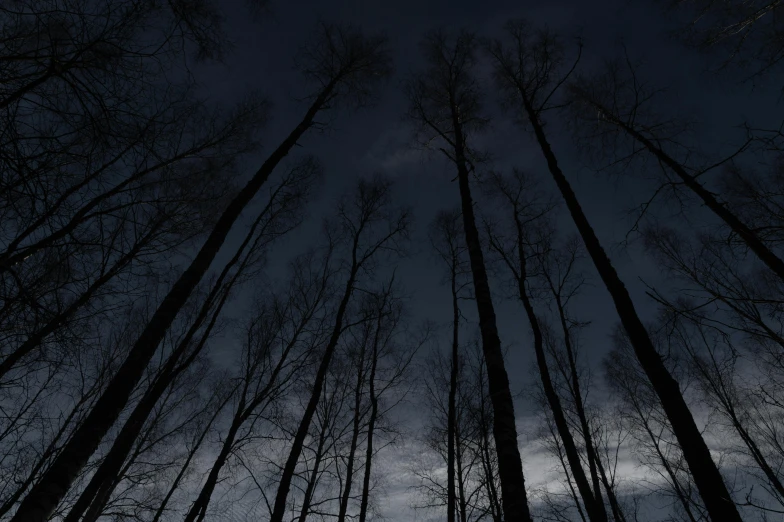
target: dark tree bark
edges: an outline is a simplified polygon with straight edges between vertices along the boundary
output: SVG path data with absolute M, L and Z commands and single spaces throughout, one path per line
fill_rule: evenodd
M 345 89 L 362 84 L 363 75 L 380 75 L 388 70 L 382 42 L 366 43 L 360 35 L 356 43 L 355 53 L 349 56 L 333 57 L 336 69 L 327 71 L 321 78 L 328 77 L 323 86 L 300 122 L 271 154 L 247 184 L 228 205 L 194 259 L 169 292 L 134 345 L 128 356 L 93 409 L 51 466 L 20 505 L 12 522 L 44 522 L 56 507 L 127 403 L 132 392 L 176 316 L 205 274 L 237 219 L 278 165 L 288 154 L 306 132 L 313 127 L 316 116 L 342 95 L 346 95 Z M 324 71 L 307 71 L 312 77 Z
M 285 190 L 291 182 L 295 185 L 313 181 L 307 166 L 303 178 L 295 172 L 294 176 L 285 178 L 272 193 L 270 199 L 253 223 L 234 255 L 224 267 L 205 299 L 196 318 L 157 376 L 152 386 L 137 405 L 115 439 L 109 451 L 63 522 L 77 522 L 96 496 L 107 500 L 117 483 L 116 478 L 146 420 L 161 397 L 174 380 L 197 358 L 206 345 L 211 333 L 232 290 L 261 248 L 267 245 L 275 236 L 276 225 L 275 220 L 284 213 L 288 204 L 302 201 L 295 188 L 293 194 Z M 195 346 L 191 344 L 211 313 L 211 318 Z M 291 226 L 284 224 L 282 232 L 290 230 Z M 189 350 L 187 358 L 181 360 Z M 267 236 L 272 231 L 272 237 Z
M 375 429 L 379 413 L 379 401 L 376 394 L 375 383 L 378 360 L 378 337 L 374 344 L 370 373 L 368 378 L 369 385 L 370 410 L 367 431 L 367 435 L 365 456 L 364 471 L 359 514 L 358 518 L 359 522 L 366 522 L 369 504 L 370 484 L 374 451 L 374 439 Z M 377 322 L 377 332 L 380 327 Z
M 493 425 L 502 491 L 502 501 L 506 522 L 531 522 L 515 423 L 514 407 L 496 323 L 496 317 L 475 217 L 470 185 L 470 173 L 473 168 L 467 148 L 466 129 L 480 127 L 484 119 L 478 114 L 479 94 L 471 72 L 475 59 L 475 38 L 471 34 L 461 33 L 452 46 L 442 34 L 434 34 L 423 43 L 431 69 L 416 79 L 409 87 L 410 117 L 424 128 L 426 133 L 433 134 L 445 142 L 442 151 L 455 166 L 457 172 L 465 238 L 472 275 L 491 399 L 494 412 Z
M 681 181 L 692 192 L 743 241 L 754 254 L 784 282 L 784 261 L 773 252 L 758 235 L 725 205 L 709 190 L 684 168 L 684 166 L 641 132 L 635 125 L 624 120 L 616 112 L 602 103 L 599 98 L 583 88 L 577 82 L 568 86 L 576 98 L 596 109 L 604 120 L 617 127 L 641 145 L 660 162 L 671 170 Z
M 458 280 L 464 274 L 463 259 L 465 249 L 459 247 L 460 238 L 459 213 L 440 213 L 436 219 L 431 232 L 431 242 L 447 267 L 451 294 L 452 314 L 452 329 L 450 371 L 447 413 L 447 522 L 455 522 L 455 516 L 458 506 L 455 498 L 457 485 L 456 476 L 460 479 L 461 500 L 460 504 L 461 520 L 465 519 L 465 505 L 462 478 L 462 470 L 456 470 L 457 454 L 457 420 L 456 403 L 458 391 L 458 379 L 461 361 L 459 356 L 460 336 L 460 309 L 459 305 L 460 291 L 463 286 Z
M 600 243 L 567 179 L 561 170 L 544 131 L 541 119 L 542 108 L 565 79 L 547 77 L 555 64 L 550 61 L 556 56 L 549 54 L 553 45 L 540 47 L 532 63 L 517 63 L 512 56 L 522 57 L 531 52 L 529 37 L 523 24 L 510 24 L 509 33 L 515 47 L 513 56 L 497 42 L 490 47 L 502 87 L 513 93 L 521 113 L 527 116 L 551 173 L 598 272 L 612 298 L 619 316 L 641 365 L 655 390 L 674 431 L 707 509 L 714 522 L 741 522 L 742 520 L 719 471 L 684 399 L 678 383 L 665 366 L 636 311 L 633 301 Z M 544 35 L 545 44 L 550 36 Z M 542 74 L 531 71 L 548 71 Z
M 307 480 L 307 484 L 303 496 L 303 500 L 298 519 L 298 522 L 305 522 L 310 512 L 311 505 L 321 469 L 322 462 L 326 454 L 326 444 L 332 424 L 331 414 L 335 407 L 333 400 L 335 396 L 334 394 L 324 408 L 323 418 L 321 419 L 317 445 L 315 450 L 313 467 Z
M 599 492 L 604 486 L 615 522 L 625 522 L 625 516 L 616 495 L 615 489 L 610 482 L 597 449 L 583 396 L 583 392 L 577 360 L 577 351 L 574 345 L 572 330 L 567 312 L 567 303 L 578 291 L 584 281 L 580 280 L 573 285 L 571 290 L 567 288 L 571 281 L 579 255 L 576 245 L 569 245 L 564 254 L 565 260 L 562 264 L 558 258 L 553 260 L 559 268 L 557 277 L 551 273 L 553 267 L 543 266 L 544 279 L 554 299 L 563 338 L 568 368 L 559 368 L 565 379 L 570 383 L 569 390 L 579 422 L 586 448 L 586 453 L 594 491 Z M 596 498 L 601 499 L 600 493 Z
M 448 421 L 447 425 L 448 435 L 447 502 L 447 522 L 454 522 L 455 512 L 455 442 L 456 420 L 456 399 L 459 362 L 459 338 L 460 312 L 458 299 L 457 272 L 453 263 L 450 276 L 450 285 L 452 300 L 453 323 L 452 328 L 452 343 L 448 411 Z
M 376 179 L 370 182 L 363 180 L 356 191 L 351 209 L 342 206 L 339 210 L 344 226 L 350 235 L 350 265 L 348 275 L 339 305 L 336 311 L 333 328 L 328 342 L 325 347 L 315 376 L 311 394 L 292 441 L 292 445 L 282 471 L 271 515 L 270 522 L 282 522 L 285 515 L 288 495 L 299 458 L 322 392 L 324 382 L 340 338 L 345 329 L 344 320 L 361 271 L 381 251 L 395 248 L 396 242 L 406 236 L 408 228 L 408 218 L 405 212 L 392 216 L 388 214 L 390 184 L 382 180 Z M 376 234 L 380 235 L 366 245 L 366 234 L 371 234 L 379 222 L 388 221 L 388 230 Z M 351 212 L 357 213 L 352 217 Z
M 354 468 L 364 413 L 363 401 L 362 401 L 366 378 L 365 372 L 367 345 L 367 339 L 360 340 L 360 350 L 357 361 L 357 376 L 354 387 L 354 401 L 351 436 L 346 466 L 345 482 L 340 500 L 337 520 L 340 522 L 345 522 L 354 479 Z
M 540 214 L 533 209 L 521 209 L 523 193 L 526 188 L 518 172 L 515 184 L 510 186 L 503 178 L 495 177 L 496 189 L 505 206 L 511 211 L 514 238 L 513 249 L 515 253 L 511 254 L 501 239 L 488 228 L 491 248 L 496 251 L 506 265 L 515 281 L 518 297 L 522 304 L 534 337 L 534 349 L 543 391 L 552 414 L 558 435 L 561 440 L 572 475 L 575 481 L 588 516 L 592 522 L 607 522 L 607 516 L 598 485 L 594 493 L 584 472 L 578 451 L 559 397 L 551 378 L 544 347 L 542 330 L 527 288 L 530 283 L 528 260 L 529 254 L 526 250 L 526 232 L 523 212 L 529 210 L 533 214 Z M 535 217 L 525 220 L 528 227 L 538 226 Z
M 685 486 L 665 448 L 671 443 L 662 436 L 662 430 L 654 425 L 653 416 L 651 412 L 655 407 L 645 403 L 651 394 L 642 388 L 649 388 L 650 384 L 641 381 L 640 376 L 636 376 L 633 362 L 629 359 L 630 355 L 616 348 L 610 355 L 605 363 L 609 382 L 616 390 L 621 392 L 621 398 L 627 405 L 635 421 L 635 427 L 641 431 L 641 437 L 653 452 L 653 457 L 656 463 L 661 469 L 672 490 L 673 494 L 690 522 L 698 522 L 704 518 L 695 512 L 695 506 Z

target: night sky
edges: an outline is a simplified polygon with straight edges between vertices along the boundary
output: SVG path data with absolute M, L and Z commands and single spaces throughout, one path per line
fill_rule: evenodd
M 254 21 L 241 0 L 226 2 L 227 30 L 235 45 L 222 64 L 200 65 L 195 71 L 208 98 L 229 104 L 251 91 L 259 91 L 273 102 L 272 119 L 264 131 L 260 160 L 301 115 L 306 106 L 295 97 L 306 92 L 291 62 L 297 48 L 318 20 L 353 23 L 369 32 L 380 31 L 389 36 L 396 72 L 381 92 L 378 104 L 354 114 L 341 114 L 333 128 L 324 135 L 310 133 L 303 142 L 304 150 L 317 156 L 325 166 L 324 188 L 310 209 L 311 219 L 271 255 L 268 277 L 274 280 L 290 256 L 318 241 L 319 218 L 329 212 L 335 200 L 358 177 L 380 172 L 394 178 L 399 199 L 412 206 L 416 222 L 412 255 L 399 265 L 399 278 L 412 295 L 411 308 L 415 318 L 445 322 L 450 315 L 448 289 L 440 285 L 444 275 L 428 249 L 426 236 L 429 223 L 437 212 L 459 204 L 453 166 L 434 153 L 416 149 L 411 126 L 402 118 L 407 106 L 401 86 L 422 65 L 417 42 L 426 31 L 439 28 L 451 31 L 467 28 L 485 36 L 499 35 L 505 20 L 524 17 L 536 25 L 548 25 L 563 36 L 570 54 L 575 50 L 572 37 L 580 34 L 585 44 L 581 72 L 589 72 L 606 58 L 616 57 L 623 43 L 632 58 L 644 61 L 643 74 L 656 85 L 668 87 L 658 103 L 671 114 L 693 120 L 695 141 L 710 155 L 721 155 L 742 137 L 733 127 L 746 121 L 761 127 L 773 125 L 779 95 L 776 86 L 738 84 L 730 77 L 706 73 L 702 56 L 675 43 L 668 33 L 675 26 L 654 2 L 601 1 L 597 2 L 565 1 L 537 2 L 513 1 L 413 1 L 271 2 L 269 10 Z M 552 145 L 589 218 L 630 292 L 644 320 L 652 320 L 656 307 L 645 295 L 644 282 L 662 288 L 668 287 L 633 237 L 629 247 L 620 245 L 633 221 L 629 210 L 650 196 L 651 184 L 640 178 L 596 173 L 576 154 L 573 142 L 554 116 L 547 126 Z M 537 145 L 499 107 L 488 80 L 487 113 L 493 117 L 491 127 L 478 141 L 495 159 L 493 167 L 503 171 L 515 166 L 540 176 L 546 190 L 555 191 Z M 617 318 L 611 302 L 589 263 L 585 268 L 592 285 L 585 289 L 573 311 L 581 320 L 592 321 L 583 341 L 583 355 L 598 375 L 602 357 L 610 347 L 610 337 Z M 514 393 L 524 391 L 530 381 L 533 355 L 528 338 L 528 327 L 519 304 L 493 287 L 502 343 L 509 348 L 507 367 Z M 416 459 L 416 448 L 409 443 L 380 464 L 388 467 L 389 481 L 382 512 L 389 520 L 410 520 L 423 515 L 408 512 L 410 478 L 406 470 L 406 458 Z M 526 447 L 528 433 L 526 419 L 534 408 L 523 392 L 516 403 L 527 480 L 534 484 L 543 479 L 535 450 Z M 403 409 L 405 420 L 416 426 L 416 396 Z M 560 208 L 561 234 L 569 235 L 575 232 L 567 214 Z M 464 311 L 472 318 L 475 311 L 471 305 Z M 235 302 L 235 312 L 241 312 L 241 299 Z M 656 209 L 665 220 L 667 208 Z M 246 172 L 255 170 L 251 160 Z

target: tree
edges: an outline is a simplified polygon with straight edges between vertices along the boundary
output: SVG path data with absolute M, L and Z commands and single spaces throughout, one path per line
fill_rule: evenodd
M 600 139 L 614 142 L 616 148 L 623 142 L 615 133 L 624 135 L 650 154 L 663 166 L 664 176 L 668 178 L 670 172 L 676 176 L 678 183 L 666 179 L 665 186 L 684 185 L 740 239 L 766 266 L 784 281 L 784 262 L 758 234 L 698 179 L 719 166 L 726 164 L 746 149 L 751 142 L 750 138 L 733 154 L 703 168 L 691 168 L 684 162 L 678 160 L 665 149 L 668 143 L 678 145 L 675 136 L 668 136 L 668 130 L 674 123 L 646 116 L 645 112 L 655 93 L 646 87 L 638 77 L 635 66 L 627 59 L 624 65 L 610 63 L 604 76 L 593 80 L 579 79 L 569 84 L 569 89 L 573 96 L 575 112 L 581 120 L 591 120 L 586 129 L 600 128 L 596 134 L 607 133 Z M 607 132 L 603 123 L 614 126 L 613 132 Z
M 511 275 L 513 285 L 522 304 L 533 334 L 536 359 L 543 391 L 570 468 L 589 518 L 592 522 L 608 520 L 598 481 L 598 475 L 593 474 L 594 483 L 592 489 L 584 472 L 577 447 L 548 367 L 542 323 L 535 310 L 531 294 L 536 270 L 537 259 L 542 257 L 541 251 L 547 248 L 549 231 L 544 219 L 551 209 L 546 199 L 535 193 L 531 181 L 521 171 L 516 171 L 509 179 L 497 174 L 492 176 L 490 193 L 498 203 L 510 226 L 502 228 L 488 226 L 487 233 L 492 250 L 499 256 Z M 590 460 L 595 466 L 595 459 L 592 454 Z M 505 233 L 507 227 L 512 231 Z
M 443 352 L 434 352 L 425 359 L 425 396 L 430 412 L 430 419 L 423 436 L 423 442 L 434 458 L 432 462 L 428 459 L 413 470 L 420 482 L 416 487 L 424 500 L 423 508 L 442 508 L 447 505 L 450 494 L 454 496 L 455 518 L 461 522 L 470 522 L 490 518 L 496 522 L 503 520 L 503 512 L 499 495 L 498 465 L 490 434 L 492 422 L 492 406 L 488 395 L 483 353 L 478 341 L 460 347 L 460 360 L 455 397 L 455 419 L 452 428 L 455 490 L 450 493 L 448 480 L 444 482 L 443 467 L 449 460 L 449 403 L 451 372 L 451 357 L 444 356 Z
M 463 31 L 451 40 L 443 33 L 432 33 L 423 40 L 422 47 L 427 63 L 427 68 L 411 80 L 406 88 L 409 101 L 408 117 L 419 126 L 420 141 L 427 144 L 435 140 L 439 141 L 439 149 L 457 170 L 466 247 L 468 251 L 476 301 L 494 416 L 494 435 L 501 480 L 504 515 L 507 522 L 530 521 L 522 464 L 518 447 L 513 403 L 503 356 L 479 233 L 477 228 L 470 185 L 470 179 L 479 155 L 470 146 L 469 137 L 488 122 L 481 112 L 481 95 L 478 82 L 472 73 L 476 62 L 477 40 L 473 34 Z
M 66 521 L 77 521 L 98 492 L 98 488 L 102 488 L 101 497 L 108 498 L 112 485 L 117 483 L 116 477 L 120 467 L 130 451 L 133 441 L 137 438 L 146 419 L 164 392 L 191 363 L 202 353 L 227 301 L 238 282 L 246 280 L 259 261 L 265 250 L 277 239 L 289 232 L 301 222 L 301 209 L 319 173 L 318 166 L 309 158 L 292 168 L 270 191 L 270 196 L 231 259 L 226 264 L 202 303 L 197 315 L 174 351 L 169 355 L 165 365 L 131 415 L 114 441 L 112 449 L 102 460 L 100 467 L 93 475 L 89 484 L 81 494 L 79 500 L 69 513 Z
M 117 418 L 168 328 L 208 269 L 234 224 L 279 163 L 291 150 L 305 133 L 315 125 L 317 115 L 341 102 L 364 103 L 373 83 L 390 71 L 383 39 L 366 37 L 356 30 L 323 24 L 318 29 L 320 38 L 304 50 L 301 66 L 306 77 L 319 85 L 310 107 L 297 125 L 272 153 L 248 182 L 228 204 L 192 262 L 175 283 L 137 340 L 125 361 L 91 412 L 46 473 L 30 492 L 17 510 L 14 520 L 43 520 L 50 514 L 57 502 L 66 492 L 76 475 L 97 447 L 101 439 Z
M 694 491 L 694 480 L 688 468 L 684 463 L 683 452 L 675 442 L 675 438 L 672 427 L 658 401 L 654 390 L 632 354 L 632 349 L 625 334 L 619 331 L 614 338 L 614 348 L 604 362 L 606 380 L 618 398 L 618 413 L 631 435 L 639 460 L 663 480 L 666 485 L 663 489 L 654 483 L 652 489 L 667 496 L 675 498 L 676 508 L 689 522 L 695 522 L 709 519 L 704 506 Z
M 448 405 L 447 410 L 447 438 L 447 522 L 454 522 L 457 505 L 455 500 L 457 491 L 455 478 L 457 417 L 456 408 L 456 399 L 458 391 L 458 377 L 462 362 L 459 354 L 460 340 L 459 332 L 461 315 L 459 304 L 461 293 L 466 284 L 463 280 L 468 271 L 465 265 L 465 249 L 459 242 L 459 222 L 461 217 L 459 212 L 455 211 L 450 213 L 444 212 L 439 214 L 431 226 L 430 241 L 447 268 L 452 302 L 452 332 Z M 461 496 L 461 522 L 466 522 L 464 492 Z M 461 491 L 465 490 L 461 482 Z
M 669 345 L 686 359 L 708 406 L 727 424 L 721 435 L 738 439 L 736 454 L 743 455 L 739 466 L 749 470 L 774 502 L 781 504 L 784 493 L 779 469 L 782 456 L 775 433 L 780 430 L 776 402 L 763 398 L 783 380 L 779 362 L 782 347 L 781 338 L 778 332 L 780 292 L 777 287 L 760 282 L 758 273 L 748 271 L 742 258 L 738 259 L 733 249 L 710 235 L 704 235 L 696 242 L 685 242 L 680 233 L 661 227 L 649 227 L 644 230 L 646 247 L 665 268 L 689 289 L 688 294 L 671 299 L 658 292 L 654 295 L 663 307 L 662 321 Z M 749 491 L 746 505 L 755 504 Z
M 594 232 L 561 168 L 544 131 L 542 113 L 553 106 L 551 101 L 576 65 L 564 74 L 559 71 L 562 60 L 561 45 L 553 35 L 543 30 L 533 34 L 524 22 L 510 22 L 507 31 L 511 47 L 505 47 L 499 40 L 489 43 L 488 50 L 495 63 L 499 89 L 517 110 L 521 120 L 530 124 L 553 177 L 590 256 L 612 298 L 621 321 L 642 367 L 655 390 L 675 433 L 698 488 L 712 519 L 740 522 L 741 518 L 719 471 L 684 399 L 678 383 L 664 365 L 635 309 L 633 301 Z
M 307 404 L 294 435 L 278 486 L 270 522 L 281 522 L 285 514 L 288 496 L 295 470 L 320 399 L 324 381 L 341 337 L 347 327 L 344 323 L 349 305 L 363 274 L 372 274 L 373 265 L 377 263 L 376 257 L 401 251 L 402 243 L 406 238 L 409 230 L 409 217 L 407 211 L 393 207 L 390 193 L 391 184 L 382 178 L 378 177 L 369 180 L 361 180 L 354 191 L 342 201 L 338 208 L 336 229 L 330 231 L 329 224 L 325 230 L 328 235 L 345 242 L 349 251 L 344 289 L 334 316 L 334 322 L 327 342 L 323 350 Z

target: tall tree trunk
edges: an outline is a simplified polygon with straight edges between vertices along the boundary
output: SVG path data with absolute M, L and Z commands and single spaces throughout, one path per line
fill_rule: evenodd
M 647 421 L 643 412 L 634 406 L 642 422 L 644 429 L 654 448 L 656 455 L 670 480 L 671 480 L 674 492 L 679 502 L 683 508 L 690 522 L 699 522 L 691 510 L 691 500 L 684 491 L 676 474 L 667 458 L 661 448 L 661 439 L 654 434 Z
M 93 397 L 97 390 L 98 380 L 89 391 L 81 398 L 61 424 L 57 432 L 38 459 L 25 480 L 19 484 L 17 489 L 0 507 L 0 518 L 11 509 L 19 498 L 23 495 L 25 490 L 34 482 L 36 476 L 45 465 L 48 459 L 57 452 L 57 445 L 60 440 L 67 435 L 68 428 L 73 421 L 81 408 Z
M 587 522 L 585 511 L 580 501 L 580 496 L 575 489 L 571 473 L 570 474 L 571 468 L 564 454 L 562 442 L 552 424 L 548 422 L 548 428 L 552 436 L 557 458 L 565 475 L 566 481 L 570 496 L 574 502 L 575 507 L 582 522 Z
M 329 98 L 335 86 L 334 80 L 328 84 L 315 100 L 299 124 L 268 158 L 252 178 L 226 208 L 193 261 L 171 289 L 137 340 L 126 359 L 90 413 L 51 466 L 22 502 L 11 522 L 44 522 L 52 513 L 122 411 L 169 328 L 182 307 L 207 271 L 237 219 L 272 173 L 274 169 L 312 125 L 316 115 Z
M 310 510 L 311 503 L 316 486 L 321 463 L 324 455 L 324 447 L 326 442 L 329 423 L 326 417 L 320 431 L 313 467 L 303 497 L 303 503 L 301 507 L 298 522 L 305 522 Z
M 210 308 L 212 296 L 208 297 L 194 323 L 170 356 L 166 364 L 128 418 L 115 439 L 109 451 L 103 458 L 100 465 L 63 522 L 77 522 L 102 489 L 102 496 L 107 500 L 117 483 L 115 478 L 120 474 L 120 470 L 127 458 L 148 417 L 163 394 L 192 360 L 200 353 L 206 342 L 229 295 L 228 290 L 223 296 L 199 342 L 185 362 L 178 367 L 177 364 L 206 318 Z M 219 279 L 215 289 L 221 284 Z
M 451 285 L 453 320 L 450 383 L 448 403 L 448 416 L 447 429 L 448 433 L 447 472 L 447 522 L 455 522 L 455 445 L 456 413 L 456 398 L 459 364 L 459 317 L 460 311 L 458 302 L 456 261 L 453 257 L 451 271 Z
M 623 509 L 618 500 L 616 495 L 614 486 L 610 481 L 600 457 L 599 457 L 598 453 L 595 453 L 596 460 L 596 464 L 601 480 L 606 492 L 613 514 L 614 520 L 617 522 L 626 522 L 626 520 Z
M 343 329 L 344 318 L 349 302 L 354 290 L 354 286 L 359 268 L 356 260 L 357 240 L 354 241 L 351 271 L 345 287 L 343 295 L 336 314 L 335 321 L 330 339 L 326 347 L 316 374 L 312 393 L 292 442 L 292 446 L 283 469 L 275 500 L 270 522 L 282 522 L 285 515 L 287 498 L 297 463 L 301 454 L 303 445 L 318 404 L 329 367 Z
M 63 522 L 78 522 L 79 518 L 88 507 L 100 488 L 107 500 L 117 483 L 114 479 L 127 457 L 147 418 L 165 391 L 184 370 L 193 362 L 203 349 L 233 288 L 248 265 L 251 253 L 255 250 L 262 236 L 257 237 L 247 255 L 242 260 L 242 255 L 253 239 L 259 226 L 271 207 L 281 187 L 279 186 L 271 196 L 268 203 L 255 220 L 234 255 L 225 265 L 204 301 L 197 316 L 185 335 L 172 353 L 151 387 L 136 406 L 113 443 L 111 449 L 105 457 L 67 516 Z M 197 344 L 185 360 L 180 365 L 180 360 L 187 351 L 199 330 L 206 320 L 212 309 L 212 315 L 210 321 Z M 224 281 L 238 262 L 238 268 L 224 287 Z M 220 295 L 220 300 L 213 310 L 213 304 Z
M 580 93 L 581 97 L 603 113 L 606 119 L 621 129 L 643 146 L 661 162 L 668 167 L 682 180 L 684 184 L 702 200 L 704 204 L 737 234 L 755 254 L 762 261 L 784 281 L 784 261 L 779 257 L 766 245 L 762 239 L 723 204 L 717 200 L 715 196 L 686 171 L 681 164 L 644 136 L 637 130 L 618 118 L 601 105 L 593 100 L 579 89 L 574 87 L 575 91 Z
M 487 417 L 487 405 L 485 402 L 484 390 L 480 390 L 480 409 L 481 451 L 486 484 L 493 522 L 501 522 L 503 519 L 501 505 L 496 486 L 492 460 L 490 450 L 489 423 Z M 483 386 L 483 378 L 480 381 Z
M 577 366 L 576 355 L 573 347 L 569 328 L 567 322 L 565 308 L 559 293 L 553 288 L 559 315 L 559 320 L 564 338 L 564 345 L 566 350 L 572 386 L 571 389 L 586 448 L 586 458 L 589 464 L 589 469 L 592 479 L 593 489 L 597 502 L 603 504 L 601 493 L 601 481 L 597 467 L 601 465 L 594 443 L 593 438 L 584 405 Z M 619 514 L 613 493 L 607 493 L 614 498 L 609 500 L 614 517 L 618 521 Z
M 516 247 L 519 266 L 514 268 L 511 261 L 505 254 L 501 245 L 496 244 L 496 249 L 504 258 L 510 269 L 517 279 L 518 295 L 533 333 L 535 355 L 544 393 L 553 416 L 558 436 L 561 440 L 566 454 L 566 458 L 589 518 L 593 522 L 607 522 L 607 515 L 603 502 L 595 497 L 585 473 L 559 397 L 552 382 L 543 345 L 543 338 L 540 325 L 526 288 L 528 277 L 526 254 L 524 246 L 524 228 L 515 206 L 513 219 L 515 223 L 516 237 Z
M 496 319 L 479 236 L 476 224 L 470 187 L 468 164 L 464 148 L 464 138 L 456 105 L 451 99 L 453 129 L 455 133 L 455 162 L 457 168 L 465 235 L 472 273 L 484 355 L 486 363 L 490 395 L 494 411 L 493 423 L 502 493 L 502 501 L 506 522 L 531 522 L 521 458 L 518 445 L 513 402 L 496 323 Z
M 611 297 L 639 361 L 654 388 L 668 418 L 691 471 L 696 485 L 713 522 L 743 522 L 719 471 L 684 399 L 677 381 L 672 377 L 654 346 L 642 322 L 637 314 L 632 300 L 586 217 L 568 181 L 559 167 L 555 156 L 545 135 L 538 115 L 531 105 L 526 94 L 522 93 L 525 110 L 531 122 L 538 142 L 546 159 L 550 171 L 563 197 L 588 251 Z
M 211 417 L 204 428 L 199 435 L 193 447 L 189 452 L 186 459 L 177 475 L 169 488 L 168 492 L 159 506 L 151 522 L 159 522 L 165 511 L 166 507 L 174 493 L 177 489 L 198 450 L 205 439 L 212 425 L 231 398 L 232 394 L 228 394 L 225 400 L 217 407 L 215 412 Z
M 455 444 L 455 471 L 457 488 L 456 503 L 456 507 L 460 517 L 460 522 L 467 522 L 466 480 L 463 463 L 463 442 L 461 438 L 461 430 L 456 426 L 454 434 Z
M 380 317 L 377 325 L 374 342 L 373 355 L 369 377 L 370 415 L 368 425 L 363 483 L 360 506 L 359 518 L 359 522 L 366 522 L 368 508 L 372 465 L 374 434 L 375 427 L 379 411 L 379 403 L 375 388 L 375 381 L 378 359 L 378 348 L 381 322 Z
M 352 431 L 346 473 L 345 486 L 341 496 L 337 521 L 340 522 L 345 522 L 349 502 L 353 483 L 354 473 L 354 467 L 359 437 L 361 429 L 361 403 L 364 385 L 364 371 L 366 348 L 364 339 L 363 341 L 358 362 L 357 377 L 354 393 L 354 412 L 352 426 Z
M 184 519 L 184 522 L 193 522 L 198 518 L 203 517 L 209 504 L 211 496 L 218 482 L 220 472 L 228 459 L 234 447 L 235 440 L 240 428 L 244 421 L 242 413 L 245 408 L 240 405 L 230 427 L 219 453 L 197 498 L 192 505 Z

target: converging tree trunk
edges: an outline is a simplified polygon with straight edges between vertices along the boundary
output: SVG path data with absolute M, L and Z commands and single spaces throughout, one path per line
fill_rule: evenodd
M 568 181 L 561 170 L 543 129 L 541 114 L 544 107 L 536 105 L 549 102 L 551 93 L 539 89 L 543 86 L 553 92 L 564 82 L 551 75 L 556 67 L 554 49 L 555 43 L 549 35 L 538 35 L 539 41 L 534 49 L 532 37 L 523 23 L 508 25 L 513 47 L 512 52 L 505 50 L 498 41 L 490 47 L 501 86 L 514 97 L 521 114 L 527 117 L 552 175 L 591 258 L 612 298 L 619 316 L 641 365 L 655 390 L 668 417 L 707 509 L 714 522 L 742 522 L 741 517 L 682 394 L 678 383 L 664 365 L 635 309 L 633 301 L 600 243 Z M 527 62 L 518 62 L 516 57 L 529 57 Z
M 532 234 L 524 228 L 542 226 L 535 216 L 545 214 L 530 204 L 530 208 L 522 208 L 526 203 L 524 199 L 526 188 L 522 173 L 517 172 L 510 182 L 500 176 L 495 176 L 494 181 L 496 194 L 511 215 L 513 244 L 509 247 L 497 234 L 488 229 L 491 247 L 499 255 L 510 272 L 515 282 L 519 300 L 522 304 L 533 334 L 535 354 L 543 391 L 553 416 L 558 435 L 561 439 L 571 473 L 575 481 L 588 516 L 592 522 L 606 522 L 607 516 L 598 483 L 593 491 L 585 474 L 579 454 L 558 394 L 552 381 L 544 348 L 542 329 L 527 288 L 531 284 L 528 263 L 529 253 L 526 249 L 526 237 Z
M 481 128 L 486 121 L 478 112 L 480 100 L 477 83 L 472 76 L 475 59 L 476 39 L 471 33 L 460 33 L 451 44 L 445 35 L 438 33 L 431 34 L 423 43 L 429 69 L 411 82 L 408 89 L 410 107 L 408 116 L 421 127 L 423 140 L 428 141 L 431 136 L 441 140 L 444 146 L 440 149 L 454 165 L 457 172 L 465 238 L 471 270 L 491 399 L 494 411 L 493 429 L 496 446 L 505 518 L 506 522 L 527 522 L 531 521 L 518 442 L 513 402 L 496 323 L 496 317 L 475 217 L 470 185 L 470 174 L 474 167 L 470 157 L 466 132 L 470 129 Z
M 125 360 L 90 413 L 43 476 L 21 503 L 12 522 L 43 522 L 48 518 L 126 405 L 132 392 L 171 324 L 207 271 L 237 219 L 278 165 L 289 153 L 306 132 L 313 127 L 316 116 L 336 101 L 336 89 L 344 91 L 344 86 L 362 88 L 363 78 L 383 77 L 388 68 L 383 42 L 370 42 L 360 37 L 350 42 L 355 48 L 349 49 L 331 46 L 334 69 L 328 69 L 322 78 L 322 88 L 299 123 L 271 154 L 251 179 L 228 205 L 194 259 L 170 290 L 139 337 Z M 324 26 L 327 41 L 341 30 Z M 338 57 L 341 51 L 347 54 Z

